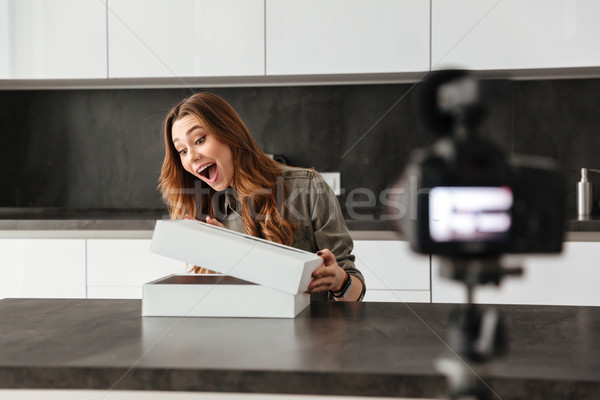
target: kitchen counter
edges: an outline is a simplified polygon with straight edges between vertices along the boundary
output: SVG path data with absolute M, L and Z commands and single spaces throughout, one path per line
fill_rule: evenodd
M 34 239 L 38 238 L 57 239 L 151 239 L 156 221 L 156 219 L 32 219 L 4 220 L 0 219 L 0 238 L 23 238 Z M 352 240 L 406 240 L 406 236 L 399 232 L 393 231 L 386 223 L 378 225 L 376 220 L 368 223 L 347 223 Z M 565 233 L 565 241 L 600 241 L 600 230 L 584 230 L 580 231 L 570 231 Z
M 165 210 L 160 209 L 138 210 L 84 210 L 53 208 L 0 208 L 0 238 L 132 238 L 151 239 L 156 220 L 170 219 Z M 395 231 L 395 227 L 388 220 L 372 219 L 347 219 L 346 224 L 354 240 L 406 240 L 405 235 Z M 593 216 L 584 219 L 570 218 L 565 225 L 566 232 L 565 241 L 600 241 L 600 216 Z
M 565 229 L 568 231 L 597 232 L 600 232 L 600 216 L 595 215 L 593 216 L 583 217 L 568 219 Z
M 141 210 L 91 210 L 31 208 L 0 208 L 0 230 L 134 230 L 154 230 L 155 220 L 169 219 L 168 211 L 159 209 Z M 376 219 L 347 219 L 346 223 L 349 230 L 354 231 L 390 231 L 394 230 L 389 221 Z
M 169 215 L 163 210 L 89 210 L 30 208 L 0 208 L 0 238 L 112 238 L 119 239 L 124 238 L 151 239 L 156 220 L 169 219 Z M 403 240 L 403 235 L 393 230 L 388 221 L 374 220 L 346 220 L 346 224 L 354 240 Z
M 0 384 L 2 388 L 38 388 L 196 391 L 376 396 L 437 397 L 446 391 L 445 379 L 433 368 L 433 360 L 442 354 L 449 354 L 443 342 L 447 335 L 447 318 L 453 306 L 446 304 L 363 303 L 311 305 L 295 319 L 177 318 L 141 317 L 139 300 L 85 300 L 5 299 L 0 302 L 1 335 L 0 340 Z M 508 356 L 503 360 L 492 363 L 480 376 L 502 400 L 521 399 L 600 399 L 600 307 L 499 306 L 507 318 L 511 345 Z
M 141 218 L 137 217 L 127 218 L 80 218 L 58 219 L 60 218 L 18 219 L 14 218 L 8 219 L 0 219 L 0 230 L 17 230 L 21 229 L 26 230 L 153 230 L 156 220 L 169 219 L 168 216 L 157 215 L 155 218 Z M 349 230 L 354 231 L 390 231 L 394 229 L 385 221 L 365 221 L 347 220 L 346 223 Z

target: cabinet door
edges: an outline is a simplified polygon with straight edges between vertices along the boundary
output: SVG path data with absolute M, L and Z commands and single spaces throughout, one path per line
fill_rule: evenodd
M 182 0 L 174 1 L 166 0 L 149 2 L 145 0 L 110 0 L 108 4 L 109 38 L 109 77 L 168 77 L 264 75 L 264 0 Z
M 429 256 L 417 255 L 410 250 L 408 242 L 398 241 L 356 240 L 354 244 L 354 249 L 353 253 L 356 257 L 356 265 L 365 277 L 365 283 L 367 288 L 366 301 L 394 301 L 403 302 L 421 301 L 429 302 L 429 282 Z
M 390 302 L 413 303 L 427 303 L 431 302 L 429 290 L 388 290 L 368 289 L 363 300 L 366 302 Z
M 598 263 L 600 259 L 600 247 L 597 242 L 565 242 L 563 253 L 559 255 L 517 257 L 507 257 L 507 265 L 522 265 L 525 273 L 520 277 L 507 277 L 498 288 L 492 285 L 478 287 L 475 292 L 475 301 L 479 303 L 500 304 L 524 304 L 600 306 L 600 293 L 597 288 L 597 284 L 600 280 L 600 269 Z M 464 303 L 466 299 L 466 292 L 463 285 L 456 282 L 443 279 L 439 277 L 439 260 L 433 256 L 432 265 L 432 301 L 440 303 Z
M 106 39 L 106 7 L 101 0 L 0 0 L 0 79 L 57 79 L 76 78 L 107 78 Z
M 266 0 L 266 43 L 267 75 L 288 75 L 404 72 L 429 70 L 429 2 L 421 0 L 379 0 L 375 2 L 368 0 L 294 0 L 288 1 Z
M 593 0 L 567 1 L 561 0 L 530 0 L 526 1 L 514 0 L 432 0 L 432 69 L 438 69 L 450 66 L 481 70 L 580 67 L 598 66 L 600 62 L 600 53 L 597 49 L 600 41 L 600 25 L 597 21 L 600 14 L 600 2 Z
M 86 298 L 85 275 L 85 239 L 0 239 L 0 298 Z
M 88 298 L 141 298 L 143 284 L 171 274 L 181 274 L 187 272 L 185 263 L 148 252 L 152 240 L 140 239 L 87 239 L 87 274 Z

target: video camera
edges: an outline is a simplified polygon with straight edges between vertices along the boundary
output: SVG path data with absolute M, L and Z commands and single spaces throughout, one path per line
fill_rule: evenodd
M 478 378 L 485 363 L 507 352 L 505 328 L 501 314 L 492 308 L 481 309 L 475 305 L 473 293 L 476 286 L 491 283 L 499 286 L 504 276 L 518 276 L 523 272 L 521 267 L 502 267 L 501 256 L 506 253 L 561 253 L 565 219 L 565 180 L 558 166 L 551 160 L 533 156 L 507 155 L 499 146 L 478 136 L 479 124 L 486 112 L 487 102 L 495 96 L 494 90 L 469 76 L 465 70 L 445 70 L 431 73 L 417 88 L 416 104 L 417 114 L 422 123 L 439 136 L 432 146 L 414 151 L 398 184 L 399 201 L 410 214 L 399 220 L 398 228 L 406 235 L 414 252 L 440 256 L 440 276 L 465 284 L 468 302 L 465 307 L 459 307 L 450 315 L 449 344 L 454 354 L 436 360 L 436 368 L 448 378 L 450 399 L 474 399 L 485 400 L 498 397 Z M 467 368 L 464 359 L 471 363 Z
M 414 151 L 400 181 L 400 199 L 410 214 L 400 220 L 398 228 L 407 236 L 413 250 L 420 253 L 454 257 L 495 257 L 505 253 L 559 253 L 562 249 L 565 219 L 565 180 L 557 164 L 552 160 L 534 156 L 508 155 L 497 145 L 478 136 L 479 123 L 486 114 L 486 102 L 495 95 L 481 82 L 474 79 L 465 70 L 445 70 L 431 73 L 428 78 L 417 87 L 416 103 L 417 115 L 424 125 L 439 136 L 432 146 Z

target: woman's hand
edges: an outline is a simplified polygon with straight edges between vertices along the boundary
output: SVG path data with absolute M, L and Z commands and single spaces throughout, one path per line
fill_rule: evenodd
M 330 290 L 339 291 L 346 277 L 346 271 L 339 266 L 333 253 L 327 249 L 317 252 L 317 255 L 323 258 L 323 265 L 315 270 L 312 275 L 313 278 L 309 285 L 307 292 L 310 293 L 322 293 Z
M 205 222 L 211 225 L 217 226 L 222 228 L 226 227 L 221 223 L 217 220 L 217 219 L 206 216 L 206 220 Z M 185 219 L 195 219 L 193 218 L 187 214 L 186 214 L 184 218 Z

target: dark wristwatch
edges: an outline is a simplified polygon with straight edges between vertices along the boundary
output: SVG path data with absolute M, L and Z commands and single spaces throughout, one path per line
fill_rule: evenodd
M 341 298 L 345 297 L 345 296 L 350 289 L 353 283 L 350 274 L 346 273 L 346 277 L 339 291 L 331 291 L 333 297 L 337 298 Z

